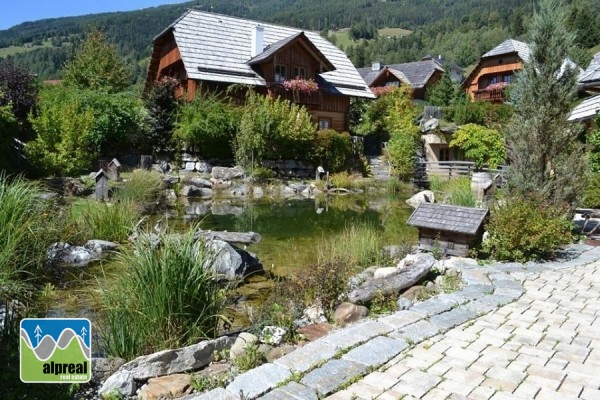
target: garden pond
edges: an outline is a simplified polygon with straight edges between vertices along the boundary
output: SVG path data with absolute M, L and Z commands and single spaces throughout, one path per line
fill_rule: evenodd
M 265 272 L 248 276 L 231 291 L 231 304 L 227 313 L 236 328 L 250 325 L 248 310 L 259 306 L 268 296 L 276 278 L 289 276 L 300 269 L 309 268 L 318 261 L 324 239 L 352 226 L 368 224 L 380 232 L 385 244 L 417 243 L 417 229 L 407 226 L 406 222 L 413 210 L 405 203 L 406 195 L 341 195 L 320 196 L 313 199 L 274 199 L 251 201 L 247 199 L 224 199 L 220 200 L 180 199 L 175 206 L 153 216 L 150 225 L 159 224 L 170 232 L 184 232 L 197 223 L 202 229 L 223 231 L 256 232 L 262 236 L 262 242 L 248 246 L 246 250 L 256 254 L 263 265 Z M 112 277 L 118 275 L 121 267 L 115 259 L 108 259 L 86 267 L 69 269 L 62 283 L 56 285 L 55 290 L 48 290 L 48 317 L 83 317 L 92 319 L 103 288 L 110 287 Z

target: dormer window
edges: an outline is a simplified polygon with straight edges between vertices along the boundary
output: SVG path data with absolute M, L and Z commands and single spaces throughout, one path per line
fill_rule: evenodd
M 286 67 L 282 65 L 276 65 L 275 68 L 275 79 L 274 79 L 276 83 L 281 83 L 285 80 L 287 75 L 286 71 Z

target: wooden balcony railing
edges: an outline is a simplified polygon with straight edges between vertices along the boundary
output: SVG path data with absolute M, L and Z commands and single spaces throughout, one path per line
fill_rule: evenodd
M 440 162 L 420 162 L 416 165 L 424 168 L 428 176 L 437 176 L 443 178 L 451 179 L 462 176 L 471 176 L 475 170 L 474 163 L 469 161 L 445 161 Z M 494 176 L 499 175 L 503 176 L 506 170 L 506 166 L 499 166 L 499 169 L 490 169 L 486 167 L 482 168 L 480 172 L 490 172 Z
M 506 96 L 503 89 L 497 89 L 495 90 L 479 90 L 474 92 L 474 99 L 480 101 L 502 101 L 506 100 Z
M 282 87 L 274 87 L 273 91 L 275 95 L 282 99 L 288 100 L 296 104 L 308 106 L 317 106 L 321 104 L 321 91 L 309 94 L 300 92 L 294 92 L 286 89 Z

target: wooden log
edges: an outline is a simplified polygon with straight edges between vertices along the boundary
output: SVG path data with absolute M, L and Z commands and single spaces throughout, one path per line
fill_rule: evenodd
M 210 231 L 198 230 L 194 235 L 195 239 L 215 239 L 222 240 L 226 242 L 242 244 L 248 245 L 258 243 L 262 240 L 261 234 L 254 232 L 238 232 L 216 231 Z

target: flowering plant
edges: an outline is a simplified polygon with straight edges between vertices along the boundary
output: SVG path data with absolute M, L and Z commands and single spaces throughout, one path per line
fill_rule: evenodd
M 370 89 L 373 94 L 377 97 L 379 97 L 392 91 L 398 88 L 395 86 L 378 86 L 376 87 L 371 87 Z
M 283 86 L 286 90 L 290 90 L 294 92 L 298 92 L 308 94 L 316 93 L 319 88 L 318 84 L 312 79 L 305 79 L 301 77 L 296 77 L 296 78 L 284 81 Z

